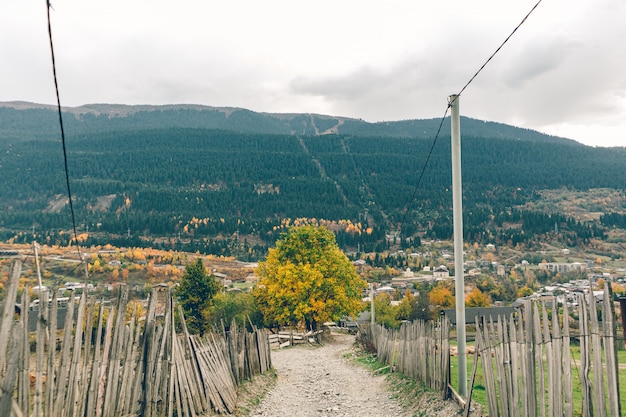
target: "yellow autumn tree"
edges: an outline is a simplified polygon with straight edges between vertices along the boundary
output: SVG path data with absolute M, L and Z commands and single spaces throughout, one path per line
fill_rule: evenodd
M 598 290 L 602 290 L 604 288 L 605 280 L 603 278 L 599 278 L 596 285 L 597 289 Z
M 529 296 L 533 294 L 533 290 L 527 286 L 524 286 L 517 290 L 517 297 L 520 298 Z
M 465 298 L 465 307 L 487 307 L 491 305 L 491 301 L 488 295 L 480 291 L 479 287 L 475 287 Z
M 299 227 L 291 227 L 277 242 L 275 248 L 269 250 L 266 261 L 260 263 L 256 272 L 260 279 L 254 290 L 257 303 L 267 325 L 294 325 L 303 324 L 314 330 L 320 322 L 336 321 L 345 315 L 354 316 L 362 310 L 362 292 L 368 284 L 358 276 L 355 268 L 338 246 L 333 233 L 325 227 L 307 225 Z
M 455 305 L 455 298 L 449 285 L 443 282 L 439 282 L 430 292 L 429 296 L 431 305 L 435 306 L 436 310 L 442 310 L 448 308 L 453 308 Z

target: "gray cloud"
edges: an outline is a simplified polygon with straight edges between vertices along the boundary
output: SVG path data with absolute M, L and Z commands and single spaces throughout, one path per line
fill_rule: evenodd
M 362 118 L 370 121 L 438 117 L 444 113 L 448 95 L 459 91 L 527 11 L 527 6 L 513 2 L 505 5 L 495 0 L 469 4 L 462 0 L 452 0 L 445 4 L 402 1 L 392 6 L 347 0 L 333 6 L 329 16 L 331 2 L 301 3 L 280 1 L 270 6 L 246 0 L 209 5 L 201 0 L 190 0 L 182 6 L 113 0 L 105 5 L 77 0 L 67 0 L 56 7 L 53 18 L 61 96 L 64 105 L 79 105 L 92 102 L 113 102 L 131 104 L 192 103 L 243 107 L 266 112 L 314 112 Z M 626 32 L 622 21 L 626 11 L 624 0 L 555 0 L 543 4 L 463 94 L 461 105 L 463 115 L 559 133 L 581 140 L 587 135 L 616 136 L 626 129 L 626 49 L 622 45 Z M 7 35 L 0 38 L 0 100 L 27 100 L 48 103 L 55 102 L 43 7 L 14 0 L 0 1 L 0 26 Z

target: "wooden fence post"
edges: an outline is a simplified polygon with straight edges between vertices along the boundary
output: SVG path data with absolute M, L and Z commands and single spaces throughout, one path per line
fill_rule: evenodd
M 0 387 L 0 415 L 5 416 L 10 416 L 13 405 L 13 396 L 18 375 L 18 365 L 20 356 L 24 349 L 22 345 L 23 339 L 18 337 L 9 339 L 12 345 L 10 350 L 11 354 L 10 360 L 8 361 L 4 378 Z M 15 334 L 19 334 L 23 331 L 22 327 L 22 323 L 18 321 L 14 325 L 12 329 Z M 8 344 L 9 340 L 7 340 L 7 350 L 8 348 Z
M 579 322 L 581 361 L 580 371 L 582 396 L 582 416 L 591 416 L 593 412 L 591 386 L 591 382 L 589 378 L 589 359 L 590 355 L 589 340 L 589 332 L 587 308 L 587 302 L 582 295 L 579 298 Z
M 621 416 L 620 391 L 618 374 L 619 366 L 617 359 L 616 342 L 615 344 L 616 327 L 613 309 L 612 296 L 609 285 L 606 281 L 603 290 L 603 308 L 602 313 L 603 323 L 604 345 L 607 373 L 609 409 L 610 415 L 613 417 Z
M 2 315 L 0 322 L 0 371 L 1 373 L 6 364 L 6 358 L 8 345 L 10 340 L 9 335 L 13 329 L 13 319 L 17 294 L 19 278 L 21 273 L 22 263 L 21 259 L 17 259 L 13 261 L 11 268 L 10 278 L 4 299 Z

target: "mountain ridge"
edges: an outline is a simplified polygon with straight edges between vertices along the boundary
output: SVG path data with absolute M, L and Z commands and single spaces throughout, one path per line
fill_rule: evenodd
M 341 246 L 378 253 L 396 244 L 411 245 L 422 237 L 445 239 L 452 235 L 450 141 L 447 127 L 437 143 L 433 139 L 441 120 L 437 119 L 370 124 L 361 120 L 309 114 L 266 115 L 243 109 L 215 109 L 132 107 L 101 104 L 80 109 L 85 113 L 64 113 L 69 177 L 79 230 L 89 231 L 90 241 L 128 246 L 152 245 L 218 254 L 235 254 L 246 259 L 258 259 L 287 226 L 308 220 L 332 227 Z M 464 230 L 469 241 L 537 247 L 543 239 L 551 239 L 557 223 L 562 245 L 573 246 L 607 236 L 614 226 L 626 224 L 626 205 L 607 206 L 603 198 L 594 220 L 574 219 L 547 204 L 532 204 L 542 198 L 541 190 L 608 188 L 623 194 L 623 173 L 626 169 L 626 148 L 592 148 L 579 143 L 497 123 L 462 118 L 463 141 Z M 0 239 L 27 242 L 36 230 L 36 240 L 67 245 L 70 234 L 65 173 L 56 108 L 15 102 L 12 107 L 0 106 L 0 226 Z M 109 113 L 129 113 L 123 117 Z
M 178 123 L 178 127 L 221 129 L 248 133 L 285 134 L 309 136 L 318 136 L 328 134 L 406 138 L 415 137 L 429 138 L 435 136 L 441 119 L 409 119 L 394 121 L 369 122 L 361 119 L 313 113 L 284 113 L 258 112 L 238 107 L 221 107 L 193 104 L 135 105 L 100 103 L 94 103 L 73 107 L 62 107 L 64 113 L 74 115 L 78 122 L 85 124 L 93 122 L 88 116 L 105 117 L 113 129 L 123 129 L 134 123 L 134 119 L 143 119 L 150 114 L 164 116 L 164 123 L 152 127 L 167 127 Z M 462 116 L 462 135 L 546 142 L 556 142 L 587 146 L 570 139 L 546 134 L 530 129 L 523 128 L 492 121 L 488 121 Z M 56 112 L 56 106 L 22 101 L 0 102 L 0 109 L 11 109 L 19 111 L 40 110 Z M 450 132 L 449 117 L 444 122 L 444 132 Z M 184 112 L 198 112 L 199 114 L 180 114 Z M 0 138 L 4 128 L 0 125 Z M 84 130 L 84 125 L 78 129 Z

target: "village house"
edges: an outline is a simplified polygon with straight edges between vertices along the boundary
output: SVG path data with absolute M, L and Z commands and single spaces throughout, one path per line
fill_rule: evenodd
M 587 270 L 587 266 L 579 262 L 569 263 L 562 263 L 549 262 L 545 263 L 540 263 L 539 268 L 543 270 L 547 270 L 551 272 L 561 273 L 574 272 L 584 272 Z
M 441 266 L 435 268 L 433 271 L 433 279 L 436 280 L 445 280 L 449 278 L 449 272 L 446 266 L 442 265 L 439 265 Z

